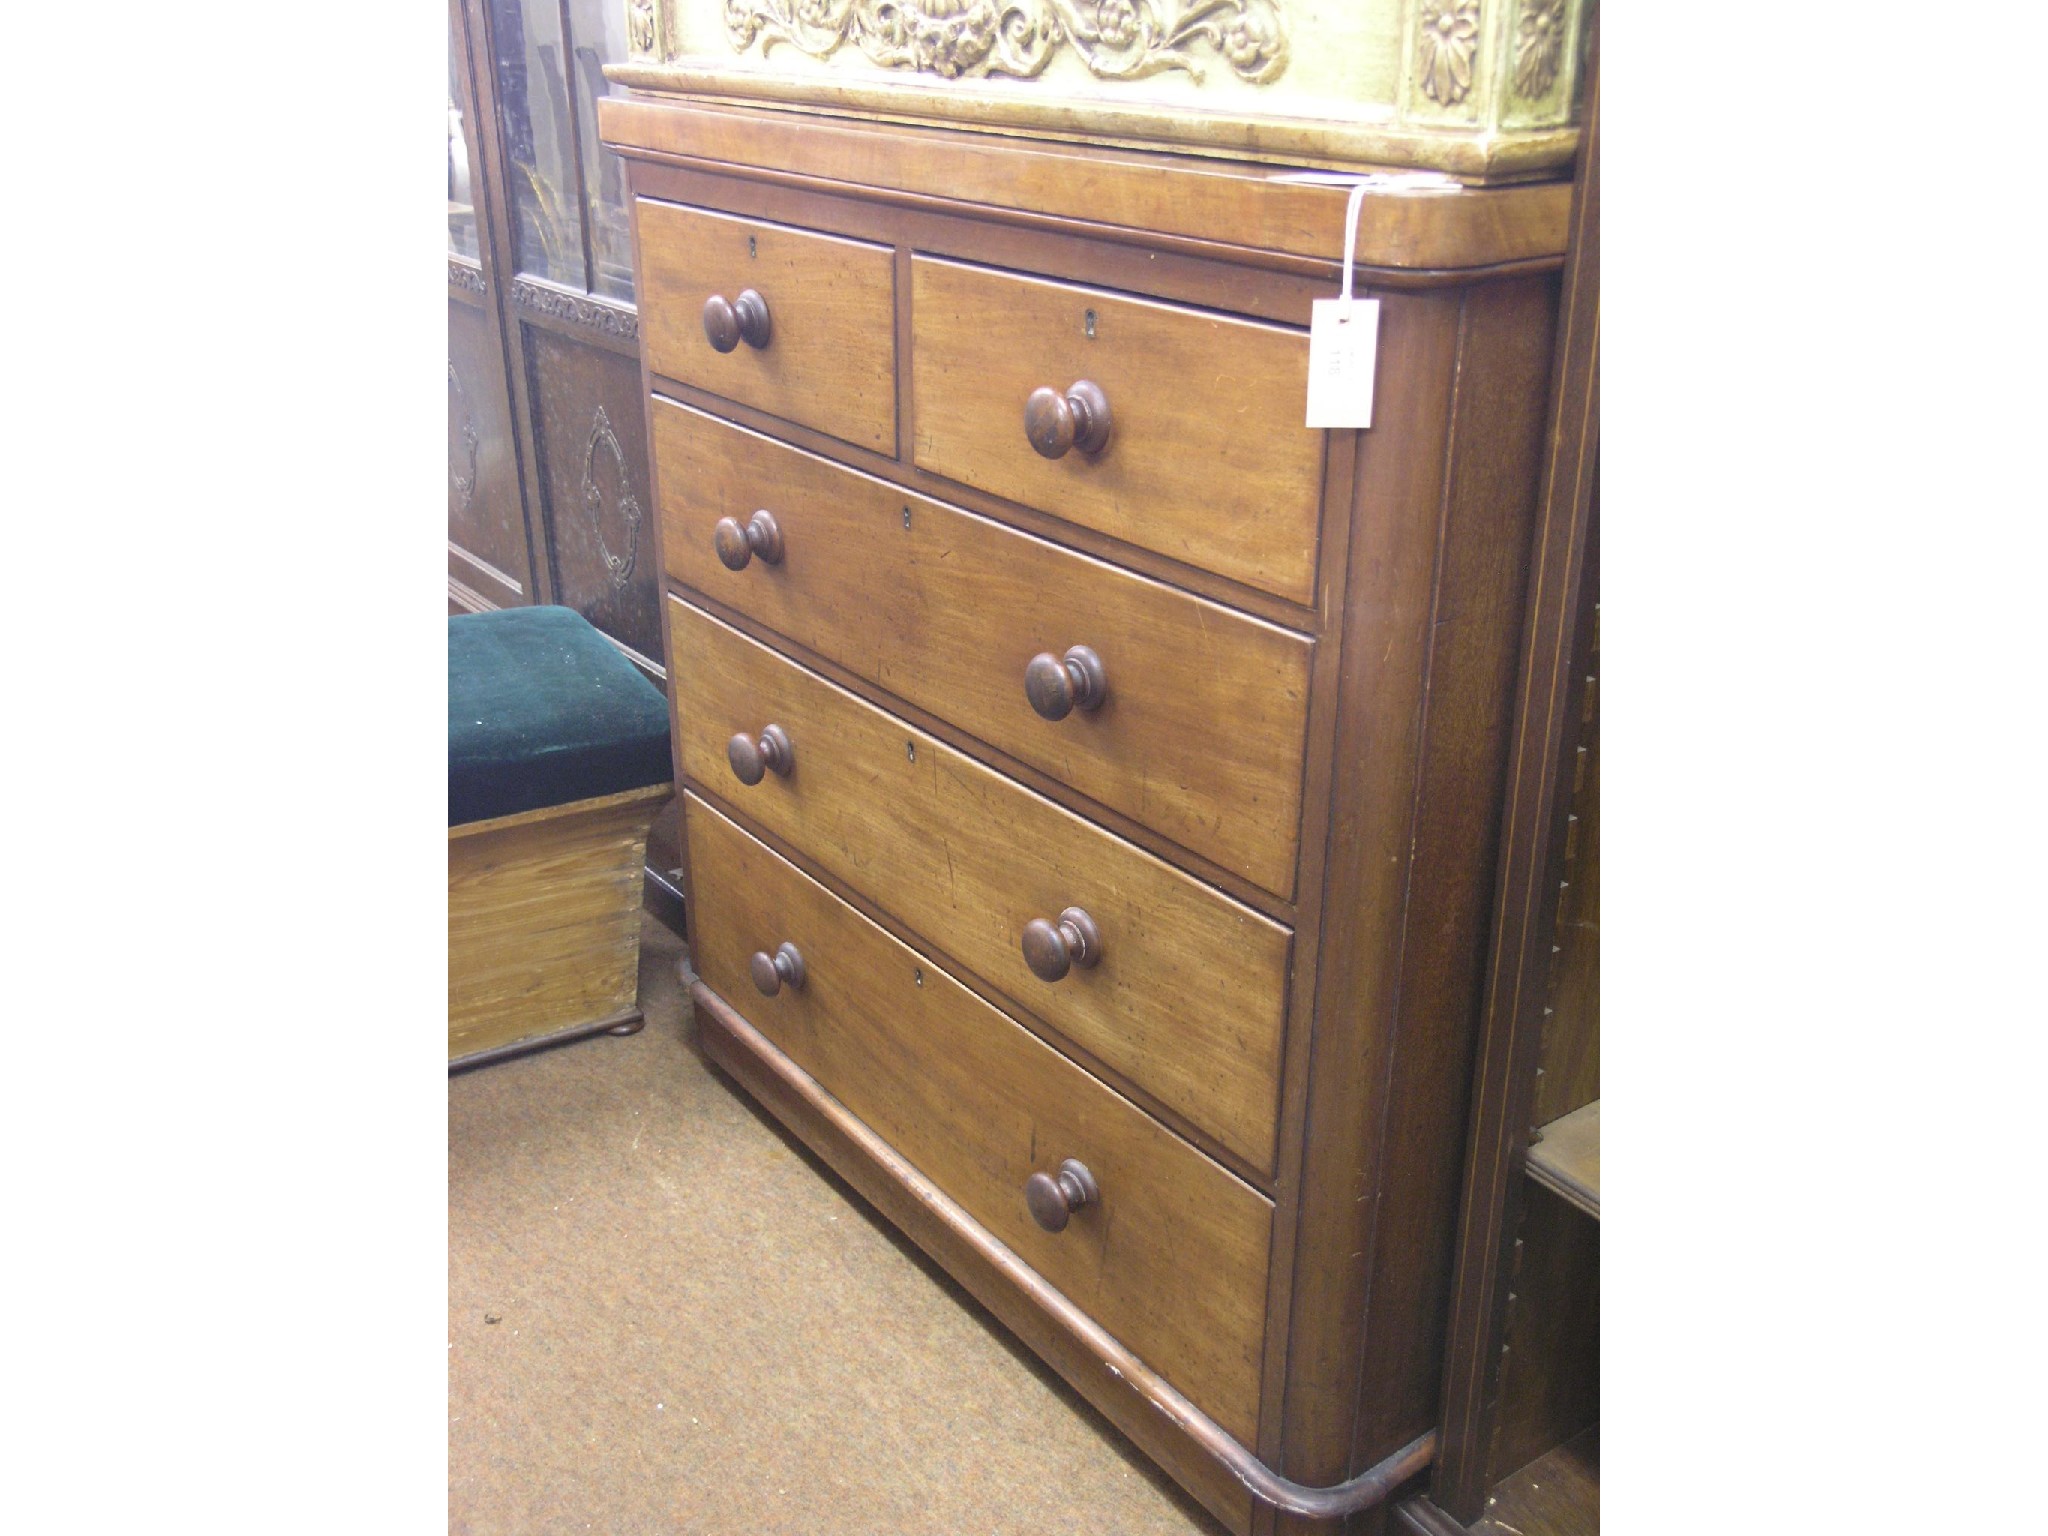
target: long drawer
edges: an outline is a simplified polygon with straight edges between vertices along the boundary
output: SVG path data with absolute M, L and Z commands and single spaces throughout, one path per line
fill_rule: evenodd
M 703 894 L 693 909 L 693 961 L 703 981 L 986 1227 L 1242 1441 L 1254 1444 L 1272 1208 L 1269 1201 L 958 983 L 936 964 L 900 943 L 693 796 L 686 817 L 693 884 Z M 1095 1192 L 1058 1233 L 1042 1230 L 1027 1207 L 1025 1186 L 1036 1172 L 1056 1176 L 1070 1158 L 1089 1170 Z M 775 995 L 763 996 L 751 974 L 784 945 L 793 946 L 803 972 L 800 988 L 775 977 Z
M 686 603 L 670 599 L 671 679 L 683 771 L 975 972 L 1264 1172 L 1273 1165 L 1290 930 L 838 687 Z M 1026 962 L 1026 929 L 1036 919 L 1056 929 L 1069 908 L 1085 913 L 1096 929 L 1095 958 L 1048 982 Z M 730 757 L 730 738 L 743 734 L 757 756 L 773 725 L 787 744 L 787 773 L 747 761 L 758 782 L 743 784 Z
M 642 198 L 638 202 L 642 344 L 651 371 L 713 392 L 876 451 L 892 454 L 896 448 L 894 255 L 887 247 Z M 704 308 L 714 297 L 734 308 L 750 290 L 765 308 L 766 336 L 751 332 L 722 352 L 714 348 L 705 326 Z
M 669 574 L 1284 898 L 1294 893 L 1312 640 L 939 502 L 934 502 L 658 397 L 651 415 L 662 505 L 662 547 Z M 1026 691 L 1026 674 L 1035 656 L 1060 658 L 1077 645 L 1097 654 L 1107 686 L 1098 708 L 1075 707 L 1057 721 L 1039 714 Z M 778 530 L 773 562 L 730 537 L 765 509 Z M 728 519 L 728 555 L 749 555 L 737 572 L 721 563 L 714 530 Z
M 1300 603 L 1313 602 L 1325 433 L 1305 427 L 1308 338 L 1300 331 L 920 256 L 911 263 L 915 462 L 921 467 Z M 1106 443 L 1089 452 L 1085 423 L 1068 398 L 1085 382 L 1107 410 Z M 1048 392 L 1035 414 L 1041 428 L 1066 411 L 1065 439 L 1047 444 L 1026 426 L 1027 407 L 1040 389 Z

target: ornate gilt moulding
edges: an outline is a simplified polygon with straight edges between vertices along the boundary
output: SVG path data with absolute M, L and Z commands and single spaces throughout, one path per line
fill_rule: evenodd
M 1594 0 L 619 0 L 627 7 L 629 60 L 605 71 L 613 80 L 637 89 L 937 125 L 1320 166 L 1389 165 L 1437 170 L 1481 180 L 1514 178 L 1566 167 L 1575 151 L 1584 47 Z

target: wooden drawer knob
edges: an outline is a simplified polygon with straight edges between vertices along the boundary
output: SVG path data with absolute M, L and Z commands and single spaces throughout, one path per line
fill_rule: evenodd
M 777 724 L 768 724 L 756 739 L 743 733 L 734 735 L 728 742 L 727 755 L 732 772 L 741 783 L 750 786 L 759 784 L 768 770 L 787 778 L 793 766 L 793 745 L 786 731 Z
M 1048 653 L 1037 653 L 1027 664 L 1025 687 L 1031 707 L 1042 717 L 1053 722 L 1064 718 L 1075 708 L 1091 712 L 1101 705 L 1106 695 L 1106 675 L 1100 656 L 1087 646 L 1073 646 L 1061 658 Z
M 775 996 L 785 984 L 793 991 L 801 991 L 805 982 L 805 967 L 801 954 L 792 943 L 782 942 L 772 956 L 764 952 L 755 952 L 751 957 L 749 965 L 751 977 L 758 990 L 765 996 Z
M 1075 447 L 1088 454 L 1098 453 L 1107 445 L 1111 430 L 1110 406 L 1102 389 L 1092 381 L 1080 380 L 1062 394 L 1049 387 L 1038 387 L 1027 399 L 1024 413 L 1025 431 L 1034 449 L 1048 459 L 1058 459 Z
M 1028 966 L 1035 975 L 1046 982 L 1056 982 L 1066 976 L 1072 966 L 1092 968 L 1101 958 L 1102 941 L 1099 930 L 1093 919 L 1082 909 L 1071 907 L 1061 911 L 1056 924 L 1040 918 L 1031 919 L 1023 929 L 1022 948 Z
M 771 338 L 772 326 L 767 302 L 759 292 L 750 288 L 741 291 L 736 301 L 729 301 L 722 295 L 714 294 L 706 300 L 703 311 L 703 326 L 710 345 L 720 353 L 731 353 L 742 340 L 755 349 L 766 348 Z
M 1076 1159 L 1063 1160 L 1057 1173 L 1034 1172 L 1027 1181 L 1025 1189 L 1026 1203 L 1035 1222 L 1046 1231 L 1056 1233 L 1065 1229 L 1072 1213 L 1099 1200 L 1099 1189 L 1089 1169 Z
M 744 527 L 733 517 L 720 518 L 714 527 L 714 546 L 720 562 L 734 572 L 743 571 L 756 555 L 767 565 L 779 565 L 783 557 L 784 547 L 778 524 L 772 513 L 764 509 L 754 512 Z

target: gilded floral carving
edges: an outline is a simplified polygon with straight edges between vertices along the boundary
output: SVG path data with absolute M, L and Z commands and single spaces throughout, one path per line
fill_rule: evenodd
M 1419 14 L 1419 62 L 1421 83 L 1425 94 L 1440 105 L 1449 106 L 1462 102 L 1472 89 L 1474 59 L 1478 44 L 1480 8 L 1478 0 L 1423 0 Z
M 655 0 L 627 0 L 628 56 L 643 58 L 657 58 L 656 38 L 657 34 Z
M 1070 49 L 1100 78 L 1126 81 L 1177 69 L 1201 80 L 1201 48 L 1221 57 L 1237 76 L 1254 83 L 1267 83 L 1285 71 L 1288 45 L 1278 0 L 725 0 L 726 34 L 737 52 L 761 42 L 764 55 L 779 45 L 793 46 L 814 58 L 827 58 L 849 43 L 875 64 L 952 79 L 996 76 L 1035 79 L 1062 49 Z
M 1565 39 L 1565 0 L 1525 0 L 1518 23 L 1514 82 L 1518 95 L 1531 100 L 1541 98 L 1550 90 L 1557 77 Z

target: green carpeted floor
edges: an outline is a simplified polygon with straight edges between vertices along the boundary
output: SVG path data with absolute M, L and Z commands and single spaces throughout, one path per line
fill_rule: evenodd
M 640 990 L 649 1025 L 639 1036 L 598 1038 L 450 1079 L 449 1529 L 481 1536 L 672 1532 L 719 1536 L 1218 1536 L 1220 1528 L 988 1316 L 697 1054 L 686 1000 L 674 973 L 682 942 L 646 918 Z

